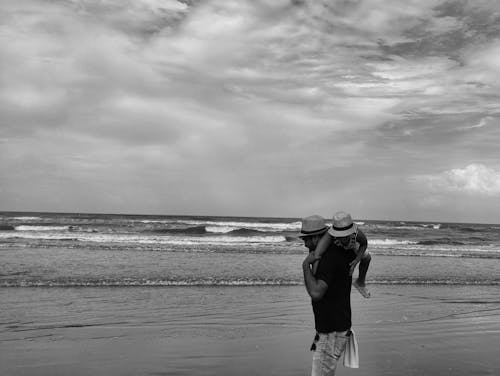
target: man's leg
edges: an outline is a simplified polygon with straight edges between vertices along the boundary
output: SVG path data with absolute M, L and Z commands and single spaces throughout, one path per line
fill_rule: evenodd
M 334 376 L 339 359 L 345 350 L 348 339 L 347 332 L 333 332 L 326 334 L 319 334 L 319 339 L 316 345 L 316 349 L 313 354 L 312 371 L 310 376 Z

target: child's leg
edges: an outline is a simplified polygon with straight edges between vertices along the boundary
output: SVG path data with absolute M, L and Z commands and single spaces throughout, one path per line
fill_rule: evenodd
M 364 286 L 365 284 L 366 275 L 368 270 L 371 259 L 371 254 L 370 256 L 369 252 L 365 251 L 365 252 L 359 263 L 359 273 L 357 281 L 360 285 Z
M 353 282 L 353 286 L 360 292 L 363 297 L 368 298 L 372 295 L 366 287 L 366 281 L 365 283 L 366 276 L 371 259 L 371 255 L 366 251 L 365 252 L 359 263 L 359 273 L 358 278 Z

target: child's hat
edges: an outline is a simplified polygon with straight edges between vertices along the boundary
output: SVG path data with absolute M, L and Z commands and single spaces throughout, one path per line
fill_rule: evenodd
M 345 237 L 357 232 L 357 224 L 353 222 L 351 215 L 348 213 L 340 211 L 334 214 L 332 221 L 332 226 L 329 230 L 328 233 L 334 237 Z

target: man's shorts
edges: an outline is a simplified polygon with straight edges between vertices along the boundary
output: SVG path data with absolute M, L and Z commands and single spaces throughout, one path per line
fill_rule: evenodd
M 317 342 L 315 338 L 315 349 L 313 354 L 312 369 L 311 376 L 334 376 L 338 361 L 345 350 L 349 338 L 347 334 L 350 331 L 344 331 L 342 332 L 322 333 L 318 333 Z

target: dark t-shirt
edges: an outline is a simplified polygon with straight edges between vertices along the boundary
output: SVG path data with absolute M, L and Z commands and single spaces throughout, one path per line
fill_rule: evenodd
M 329 333 L 335 331 L 345 331 L 351 328 L 351 305 L 350 300 L 352 276 L 349 276 L 349 264 L 355 257 L 354 252 L 348 252 L 344 249 L 335 245 L 331 245 L 321 258 L 318 267 L 315 278 L 323 280 L 329 287 L 321 300 L 312 302 L 316 331 L 320 333 Z

